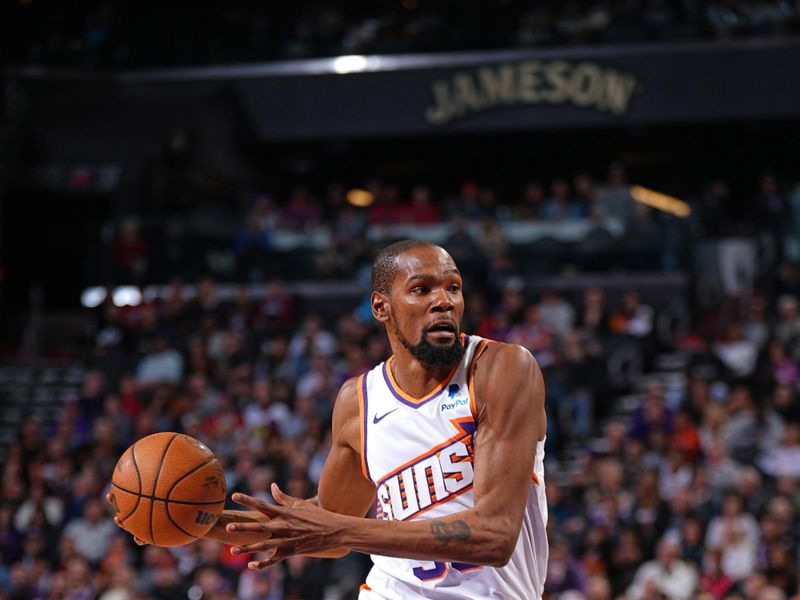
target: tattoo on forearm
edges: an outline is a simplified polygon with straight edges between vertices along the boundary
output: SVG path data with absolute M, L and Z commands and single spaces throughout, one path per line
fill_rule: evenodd
M 471 529 L 465 521 L 461 520 L 457 520 L 452 522 L 437 521 L 433 521 L 430 526 L 432 535 L 444 544 L 448 544 L 452 539 L 467 540 L 471 538 Z

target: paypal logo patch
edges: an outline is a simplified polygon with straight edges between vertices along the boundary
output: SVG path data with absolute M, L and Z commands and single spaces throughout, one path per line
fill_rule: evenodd
M 459 398 L 454 400 L 454 402 L 449 403 L 443 402 L 441 406 L 441 411 L 443 412 L 452 410 L 458 407 L 467 406 L 468 404 L 468 399 L 464 398 Z

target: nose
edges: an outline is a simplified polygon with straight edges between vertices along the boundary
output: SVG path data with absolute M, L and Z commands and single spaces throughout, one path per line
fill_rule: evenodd
M 442 288 L 434 295 L 433 302 L 431 307 L 433 312 L 450 312 L 454 310 L 454 304 L 449 293 L 448 293 L 446 289 Z

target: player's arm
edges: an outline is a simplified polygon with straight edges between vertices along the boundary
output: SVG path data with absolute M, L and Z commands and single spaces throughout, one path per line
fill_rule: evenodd
M 363 476 L 361 472 L 359 414 L 356 379 L 350 379 L 341 388 L 334 405 L 332 424 L 332 446 L 322 471 L 318 488 L 318 496 L 308 500 L 291 499 L 291 505 L 299 506 L 308 504 L 342 515 L 364 517 L 374 503 L 376 491 L 374 485 Z M 224 511 L 214 528 L 205 536 L 225 543 L 242 545 L 262 541 L 270 532 L 255 525 L 251 532 L 229 531 L 226 526 L 231 523 L 267 523 L 271 518 L 258 511 Z M 332 558 L 343 556 L 349 552 L 349 548 L 343 547 L 308 554 L 315 557 Z M 276 497 L 285 497 L 278 491 L 274 491 Z
M 476 365 L 474 384 L 478 402 L 478 423 L 475 446 L 474 477 L 474 507 L 439 519 L 407 522 L 370 520 L 332 514 L 313 506 L 292 504 L 294 500 L 278 493 L 279 506 L 270 506 L 239 497 L 272 517 L 264 530 L 272 534 L 272 539 L 240 549 L 245 552 L 277 548 L 276 555 L 269 559 L 251 563 L 252 567 L 261 568 L 272 565 L 290 550 L 297 554 L 337 546 L 368 553 L 431 561 L 450 561 L 497 566 L 506 564 L 515 548 L 532 479 L 536 445 L 545 433 L 544 384 L 538 365 L 528 352 L 516 345 L 492 344 Z M 228 527 L 234 530 L 248 526 L 236 524 Z

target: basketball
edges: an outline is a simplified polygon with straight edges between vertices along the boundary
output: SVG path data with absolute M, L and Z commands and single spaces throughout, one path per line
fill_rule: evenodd
M 112 501 L 123 528 L 147 543 L 164 547 L 184 545 L 206 534 L 214 525 L 223 509 L 226 495 L 226 484 L 223 471 L 215 455 L 205 444 L 190 436 L 173 432 L 161 432 L 140 439 L 125 451 L 115 467 L 112 479 Z

